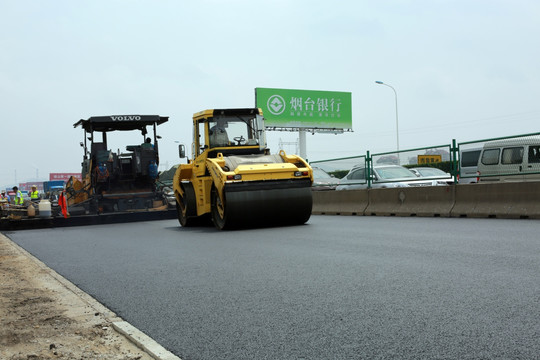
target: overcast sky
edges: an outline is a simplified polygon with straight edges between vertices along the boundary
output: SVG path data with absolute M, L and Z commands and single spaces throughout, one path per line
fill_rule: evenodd
M 177 142 L 192 144 L 192 113 L 211 108 L 253 107 L 255 87 L 341 91 L 352 92 L 353 134 L 307 136 L 307 158 L 317 160 L 396 150 L 395 99 L 391 88 L 375 84 L 376 79 L 391 85 L 397 90 L 401 150 L 441 144 L 540 131 L 540 3 L 536 0 L 473 0 L 363 1 L 275 0 L 121 1 L 117 0 L 69 1 L 0 0 L 0 114 L 2 129 L 0 186 L 37 179 L 47 180 L 50 172 L 80 172 L 82 129 L 72 127 L 76 121 L 98 115 L 153 114 L 170 117 L 169 122 L 159 127 L 161 166 L 178 164 Z M 298 133 L 271 132 L 268 137 L 271 150 L 277 153 L 279 141 L 296 142 Z M 294 152 L 294 146 L 285 146 L 286 152 Z

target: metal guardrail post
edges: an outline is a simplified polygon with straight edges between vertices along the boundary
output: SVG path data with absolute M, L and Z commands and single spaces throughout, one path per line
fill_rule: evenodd
M 451 176 L 452 174 L 454 180 L 454 184 L 457 184 L 458 182 L 459 169 L 458 164 L 458 152 L 459 148 L 457 146 L 456 140 L 452 138 L 451 157 Z
M 371 188 L 371 184 L 372 180 L 371 178 L 372 168 L 372 159 L 369 151 L 367 151 L 365 161 L 365 167 L 367 183 L 367 187 L 368 189 Z

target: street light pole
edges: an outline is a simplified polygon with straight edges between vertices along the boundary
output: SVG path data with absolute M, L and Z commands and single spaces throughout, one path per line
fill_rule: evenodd
M 399 142 L 399 135 L 398 116 L 398 107 L 397 94 L 396 90 L 392 86 L 385 83 L 381 81 L 375 81 L 376 84 L 384 85 L 389 87 L 394 91 L 395 97 L 396 120 L 396 139 L 397 145 L 398 159 L 399 157 L 399 149 L 400 151 Z

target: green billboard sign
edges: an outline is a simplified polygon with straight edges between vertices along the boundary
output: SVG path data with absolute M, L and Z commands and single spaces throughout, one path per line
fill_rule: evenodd
M 339 92 L 304 90 L 283 89 L 263 88 L 255 88 L 256 102 L 256 106 L 262 109 L 265 120 L 265 127 L 296 128 L 321 129 L 339 129 L 348 130 L 352 129 L 352 101 L 350 92 Z

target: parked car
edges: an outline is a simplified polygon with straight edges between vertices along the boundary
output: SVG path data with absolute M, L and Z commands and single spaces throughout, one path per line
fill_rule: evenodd
M 415 175 L 424 179 L 431 179 L 437 182 L 435 185 L 452 185 L 454 182 L 453 178 L 451 174 L 447 173 L 440 169 L 432 167 L 417 167 L 408 169 L 413 172 Z
M 412 172 L 406 168 L 398 165 L 375 165 L 372 170 L 371 177 L 372 179 L 371 188 L 389 188 L 415 186 L 429 186 L 436 185 L 436 180 L 424 180 L 418 177 Z M 337 186 L 336 190 L 366 189 L 368 187 L 365 166 L 361 165 L 353 168 L 345 177 L 340 180 L 340 185 Z
M 329 174 L 322 169 L 317 167 L 313 167 L 313 175 L 314 179 L 312 187 L 312 190 L 316 191 L 325 190 L 335 190 L 339 184 L 340 180 Z
M 478 165 L 479 182 L 494 182 L 498 181 L 505 182 L 536 181 L 540 181 L 540 136 L 529 136 L 524 137 L 492 141 L 484 144 Z
M 482 149 L 483 148 L 472 148 L 470 149 L 466 149 L 460 150 L 459 169 L 460 167 L 459 173 L 458 184 L 478 183 L 478 163 Z

